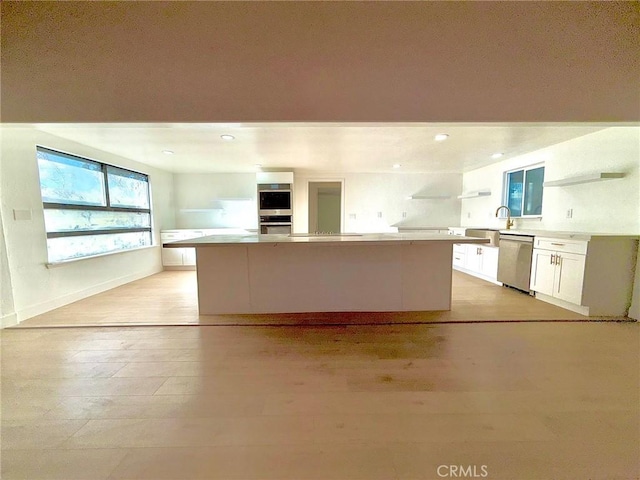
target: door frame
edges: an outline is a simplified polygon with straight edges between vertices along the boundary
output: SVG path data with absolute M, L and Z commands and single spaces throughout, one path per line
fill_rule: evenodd
M 344 233 L 345 190 L 344 185 L 344 178 L 322 178 L 309 178 L 306 185 L 307 189 L 307 232 L 310 233 L 309 231 L 311 227 L 311 204 L 310 200 L 311 194 L 310 183 L 340 183 L 340 232 Z M 316 198 L 316 206 L 317 204 L 317 196 Z

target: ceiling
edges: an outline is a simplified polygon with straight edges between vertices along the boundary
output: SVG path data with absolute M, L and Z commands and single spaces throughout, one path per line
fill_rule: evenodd
M 38 124 L 32 126 L 44 132 L 171 172 L 193 173 L 254 172 L 258 170 L 292 170 L 298 172 L 367 173 L 382 172 L 422 173 L 429 172 L 464 172 L 534 151 L 606 128 L 608 124 L 584 123 L 516 124 L 480 123 L 286 123 L 167 123 L 157 124 L 94 123 L 90 124 Z M 435 141 L 434 136 L 443 133 L 450 135 L 445 141 Z M 220 135 L 234 135 L 234 140 L 223 140 Z M 503 153 L 502 158 L 492 159 L 493 153 Z M 168 149 L 174 154 L 164 154 Z

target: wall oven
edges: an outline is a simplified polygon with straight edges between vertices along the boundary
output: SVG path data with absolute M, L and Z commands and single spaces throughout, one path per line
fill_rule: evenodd
M 260 216 L 273 216 L 292 215 L 292 192 L 290 184 L 258 184 L 258 207 Z

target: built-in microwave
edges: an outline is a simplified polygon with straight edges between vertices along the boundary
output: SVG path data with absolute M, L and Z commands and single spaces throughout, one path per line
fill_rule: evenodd
M 292 215 L 292 193 L 290 184 L 259 184 L 258 189 L 259 215 Z

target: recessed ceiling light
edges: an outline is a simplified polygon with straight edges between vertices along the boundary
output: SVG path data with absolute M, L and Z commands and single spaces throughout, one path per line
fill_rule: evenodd
M 164 150 L 161 152 L 167 155 L 173 155 L 174 153 L 174 151 L 170 150 Z
M 220 138 L 227 141 L 231 141 L 235 139 L 236 138 L 232 135 L 228 134 L 223 134 L 219 136 L 222 137 Z
M 493 154 L 492 153 L 491 158 L 496 159 L 501 157 L 505 154 L 498 152 Z
M 391 166 L 395 169 L 397 169 L 401 167 L 401 164 L 394 164 Z
M 438 134 L 434 137 L 436 141 L 442 141 L 446 140 L 449 136 L 448 134 L 442 133 L 440 134 Z

